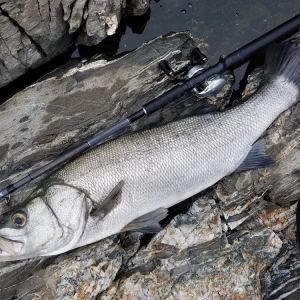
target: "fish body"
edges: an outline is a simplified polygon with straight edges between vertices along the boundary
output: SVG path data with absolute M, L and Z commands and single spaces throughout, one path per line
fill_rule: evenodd
M 155 225 L 150 227 L 151 222 L 155 223 L 165 216 L 167 208 L 209 187 L 225 176 L 237 170 L 243 170 L 270 165 L 271 161 L 263 152 L 263 142 L 255 142 L 280 113 L 294 105 L 299 99 L 300 77 L 300 50 L 295 43 L 287 42 L 270 49 L 267 58 L 269 76 L 265 84 L 245 102 L 224 112 L 187 117 L 164 125 L 113 140 L 90 151 L 63 167 L 44 181 L 19 208 L 4 216 L 0 228 L 0 260 L 17 260 L 31 257 L 53 255 L 65 252 L 71 249 L 95 242 L 116 233 L 141 227 L 155 229 Z

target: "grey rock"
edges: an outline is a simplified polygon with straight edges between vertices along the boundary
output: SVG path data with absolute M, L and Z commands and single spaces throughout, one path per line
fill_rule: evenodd
M 34 67 L 38 66 L 43 59 L 43 54 L 38 50 L 37 46 L 33 43 L 25 32 L 17 26 L 15 24 L 10 18 L 4 15 L 0 12 L 0 80 L 0 87 L 5 85 L 25 73 L 30 67 Z
M 1 286 L 0 291 L 1 299 L 10 299 L 14 297 L 21 299 L 93 299 L 100 292 L 108 288 L 115 277 L 122 264 L 126 263 L 131 255 L 138 250 L 139 244 L 138 234 L 136 233 L 128 237 L 129 242 L 124 246 L 116 237 L 111 237 L 104 240 L 100 244 L 96 244 L 73 251 L 71 253 L 62 255 L 56 258 L 22 261 L 1 266 L 0 277 Z
M 65 52 L 70 45 L 75 31 L 79 32 L 78 33 L 77 43 L 88 45 L 96 45 L 107 36 L 115 33 L 122 16 L 126 14 L 126 0 L 120 0 L 35 0 L 17 1 L 3 0 L 0 4 L 0 87 L 4 86 L 25 73 L 30 69 L 35 68 L 52 59 L 61 53 Z M 135 4 L 131 3 L 128 11 L 130 15 L 139 15 L 150 7 L 148 1 L 141 1 Z
M 101 0 L 95 0 L 93 1 L 89 1 L 86 7 L 86 12 L 84 17 L 85 21 L 78 36 L 78 43 L 88 45 L 96 45 L 106 37 L 115 33 L 121 18 L 125 5 L 125 1 L 121 0 L 109 0 L 105 1 Z M 73 28 L 72 23 L 70 23 L 70 33 L 78 29 L 81 23 L 79 23 L 77 27 Z M 71 16 L 71 22 L 72 22 L 73 16 Z M 81 8 L 81 12 L 83 11 Z
M 30 40 L 38 49 L 41 55 L 53 57 L 53 55 L 63 52 L 69 44 L 71 37 L 66 36 L 67 25 L 62 18 L 62 8 L 60 0 L 49 1 L 43 0 L 37 2 L 33 0 L 23 1 L 19 3 L 16 1 L 7 1 L 5 0 L 1 2 L 1 9 L 2 13 L 7 15 L 9 19 L 17 25 L 19 30 L 24 32 Z
M 67 34 L 67 24 L 62 18 L 62 9 L 60 0 L 48 1 L 44 0 L 36 1 L 7 1 L 3 0 L 0 5 L 0 21 L 1 25 L 0 34 L 0 75 L 1 73 L 0 87 L 7 84 L 26 72 L 31 68 L 35 68 L 51 59 L 66 50 L 70 44 L 72 37 Z
M 289 241 L 284 243 L 280 253 L 273 264 L 269 267 L 265 281 L 266 282 L 262 281 L 263 285 L 267 288 L 264 293 L 264 299 L 269 300 L 281 299 L 285 299 L 294 300 L 299 299 L 300 293 L 300 255 L 299 246 L 293 241 Z
M 70 34 L 76 31 L 80 26 L 83 18 L 84 10 L 87 0 L 74 0 L 76 1 L 72 3 L 72 10 L 70 15 L 68 19 L 66 20 L 69 20 L 69 26 L 70 24 L 69 32 Z M 66 16 L 64 16 L 64 19 L 66 19 Z
M 241 231 L 237 234 L 226 236 L 222 234 L 220 215 L 214 200 L 210 200 L 205 197 L 197 200 L 186 214 L 175 217 L 168 226 L 154 237 L 146 248 L 140 250 L 128 263 L 126 271 L 122 273 L 112 286 L 102 293 L 98 299 L 145 299 L 145 294 L 150 299 L 260 299 L 260 274 L 263 269 L 270 264 L 279 252 L 281 245 L 281 241 L 271 229 L 265 228 L 260 230 L 246 231 Z
M 214 186 L 189 200 L 162 230 L 147 242 L 138 233 L 120 234 L 55 257 L 0 263 L 0 299 L 39 299 L 240 299 L 298 299 L 299 287 L 299 259 L 300 251 L 295 241 L 295 211 L 299 193 L 298 167 L 299 163 L 300 103 L 278 117 L 264 134 L 269 155 L 277 160 L 274 167 L 227 176 Z M 2 187 L 21 178 L 29 172 L 48 162 L 65 150 L 82 142 L 96 132 L 102 130 L 139 109 L 141 105 L 174 86 L 158 69 L 158 62 L 166 58 L 174 68 L 179 68 L 187 63 L 189 51 L 194 47 L 189 33 L 183 32 L 156 39 L 117 60 L 75 61 L 53 72 L 34 85 L 16 95 L 0 107 L 1 120 L 0 175 Z M 172 105 L 132 125 L 126 133 L 175 119 L 197 99 L 191 92 Z M 12 194 L 11 205 L 16 205 L 25 199 L 40 179 Z M 225 88 L 217 97 L 207 100 L 222 110 L 228 102 L 230 77 Z M 257 71 L 249 77 L 251 81 L 245 94 L 253 93 L 261 78 L 261 72 Z M 12 209 L 1 203 L 1 212 Z M 187 212 L 181 211 L 188 205 Z
M 140 16 L 144 14 L 147 10 L 149 7 L 150 1 L 148 0 L 128 0 L 127 3 L 126 11 L 127 15 L 132 16 Z

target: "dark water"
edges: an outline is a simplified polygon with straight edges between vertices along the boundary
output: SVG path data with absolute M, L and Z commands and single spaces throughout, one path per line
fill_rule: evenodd
M 300 12 L 300 0 L 253 0 L 249 1 L 243 0 L 163 0 L 156 0 L 151 2 L 150 8 L 144 16 L 127 18 L 121 22 L 116 34 L 107 38 L 97 46 L 89 47 L 73 45 L 68 51 L 48 64 L 28 73 L 18 80 L 1 89 L 0 90 L 0 102 L 4 101 L 19 90 L 35 82 L 38 78 L 65 63 L 72 58 L 80 57 L 90 57 L 96 54 L 102 53 L 110 59 L 125 52 L 134 50 L 143 43 L 161 35 L 184 30 L 189 30 L 195 39 L 196 45 L 201 44 L 205 54 L 208 56 L 210 64 L 216 63 L 221 55 L 226 55 L 284 22 Z M 235 88 L 238 88 L 239 81 L 245 76 L 246 65 L 235 71 L 236 79 Z
M 216 63 L 221 55 L 226 55 L 230 53 L 289 19 L 300 12 L 300 2 L 297 0 L 289 0 L 285 1 L 275 0 L 253 0 L 249 1 L 241 0 L 196 0 L 192 1 L 176 0 L 151 1 L 151 16 L 142 34 L 138 35 L 133 33 L 128 27 L 125 34 L 121 37 L 118 53 L 134 49 L 143 43 L 157 36 L 166 34 L 173 31 L 189 30 L 192 34 L 197 44 L 207 45 L 203 52 L 208 56 L 210 65 Z M 247 65 L 235 70 L 236 81 L 233 88 L 238 89 L 240 80 L 244 77 Z
M 198 43 L 208 43 L 207 53 L 211 63 L 216 63 L 219 56 L 228 54 L 233 51 L 277 26 L 300 12 L 300 2 L 297 0 L 253 0 L 249 1 L 241 0 L 186 0 L 161 0 L 151 2 L 151 11 L 150 18 L 141 34 L 135 34 L 128 27 L 125 34 L 121 39 L 118 52 L 126 51 L 134 49 L 144 42 L 161 35 L 174 31 L 189 30 Z

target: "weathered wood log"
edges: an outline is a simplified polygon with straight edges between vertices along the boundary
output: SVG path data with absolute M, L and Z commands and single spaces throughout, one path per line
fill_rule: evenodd
M 269 155 L 277 160 L 274 167 L 230 175 L 206 191 L 188 201 L 188 211 L 175 216 L 165 228 L 151 239 L 149 243 L 141 242 L 139 233 L 120 234 L 56 257 L 0 264 L 0 298 L 47 299 L 59 298 L 70 299 L 145 299 L 146 296 L 151 299 L 277 299 L 286 294 L 286 299 L 295 299 L 299 290 L 299 248 L 295 241 L 295 212 L 296 202 L 299 198 L 299 179 L 300 103 L 278 117 L 264 134 Z M 157 68 L 160 59 L 168 59 L 174 67 L 183 66 L 192 47 L 191 36 L 187 33 L 179 33 L 162 38 L 158 38 L 117 60 L 109 62 L 100 60 L 62 67 L 38 83 L 22 91 L 0 107 L 1 121 L 1 177 L 3 186 L 52 159 L 65 149 L 81 142 L 93 133 L 110 125 L 119 119 L 137 110 L 142 104 L 168 89 L 172 84 Z M 196 100 L 191 92 L 177 103 L 135 124 L 130 130 L 135 130 L 173 119 Z M 23 189 L 12 196 L 12 203 L 16 204 L 24 200 L 31 190 L 32 186 Z M 250 76 L 251 84 L 246 93 L 252 93 L 260 80 L 260 73 Z M 2 212 L 8 209 L 2 202 L 1 207 Z
M 191 38 L 186 32 L 162 39 L 158 39 L 147 45 L 142 46 L 139 50 L 131 53 L 118 60 L 110 62 L 101 60 L 84 64 L 79 63 L 71 68 L 67 66 L 58 69 L 42 81 L 31 86 L 16 95 L 0 107 L 2 129 L 0 133 L 1 146 L 0 177 L 3 185 L 19 179 L 33 170 L 45 164 L 58 156 L 62 152 L 83 142 L 95 133 L 103 130 L 117 121 L 136 111 L 145 103 L 172 86 L 171 82 L 158 71 L 158 62 L 163 59 L 169 59 L 184 56 L 179 64 L 187 63 L 186 56 L 191 48 L 189 42 Z M 169 120 L 178 115 L 178 108 L 171 107 L 133 125 L 130 130 L 135 130 L 162 119 Z M 12 195 L 12 201 L 16 203 L 28 196 L 28 187 Z

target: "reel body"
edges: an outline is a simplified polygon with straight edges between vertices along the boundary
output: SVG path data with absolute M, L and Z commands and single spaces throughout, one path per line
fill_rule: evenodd
M 196 62 L 191 61 L 188 65 L 177 71 L 174 71 L 170 66 L 166 60 L 162 60 L 159 64 L 159 68 L 169 77 L 175 81 L 184 81 L 202 73 L 206 69 L 204 66 L 207 60 L 206 56 L 197 48 L 194 48 L 190 55 L 194 58 L 196 58 Z M 211 77 L 207 80 L 196 87 L 192 88 L 194 93 L 198 98 L 203 99 L 208 97 L 217 95 L 222 89 L 226 83 L 226 79 L 221 75 L 218 74 Z M 178 76 L 181 75 L 181 78 Z

